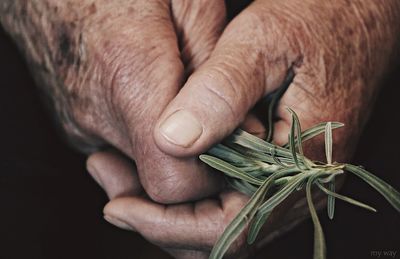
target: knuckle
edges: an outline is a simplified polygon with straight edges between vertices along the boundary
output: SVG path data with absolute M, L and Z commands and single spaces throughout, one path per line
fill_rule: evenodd
M 253 96 L 255 88 L 251 87 L 245 87 L 244 82 L 244 75 L 242 75 L 242 71 L 234 66 L 229 66 L 230 71 L 228 73 L 226 64 L 222 64 L 211 67 L 202 77 L 201 83 L 202 85 L 202 94 L 207 102 L 212 103 L 212 107 L 215 111 L 224 115 L 233 121 L 243 121 L 245 112 L 242 110 L 250 108 L 251 104 L 255 99 Z
M 215 103 L 219 103 L 223 105 L 225 109 L 220 109 L 229 113 L 232 118 L 236 117 L 236 110 L 233 105 L 238 99 L 236 87 L 234 83 L 232 78 L 225 72 L 218 68 L 214 68 L 213 73 L 209 75 L 209 80 L 204 81 L 204 88 L 207 95 L 212 99 L 216 99 Z M 219 84 L 225 86 L 220 88 L 214 87 Z
M 207 190 L 200 188 L 201 182 L 195 173 L 189 174 L 190 170 L 194 170 L 195 165 L 185 160 L 178 160 L 172 157 L 166 155 L 158 150 L 158 148 L 148 143 L 143 143 L 139 140 L 137 144 L 141 145 L 141 150 L 136 150 L 135 153 L 138 163 L 138 169 L 142 182 L 144 188 L 149 196 L 154 200 L 158 202 L 167 204 L 172 203 L 184 202 L 198 198 L 200 192 L 207 192 Z M 156 163 L 153 161 L 163 161 L 160 163 Z M 151 152 L 152 156 L 148 157 Z
M 155 201 L 161 203 L 165 204 L 176 203 L 180 202 L 187 201 L 187 198 L 185 192 L 185 188 L 182 184 L 182 179 L 178 179 L 176 176 L 172 175 L 173 176 L 164 177 L 154 182 L 147 186 L 146 191 L 150 198 Z

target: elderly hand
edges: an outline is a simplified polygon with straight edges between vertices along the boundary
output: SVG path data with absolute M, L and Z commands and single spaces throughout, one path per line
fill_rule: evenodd
M 216 197 L 201 200 L 197 202 L 173 205 L 166 205 L 155 203 L 146 197 L 142 191 L 134 165 L 125 157 L 114 151 L 101 151 L 91 155 L 88 162 L 100 169 L 97 173 L 90 173 L 93 177 L 106 192 L 111 201 L 104 209 L 104 218 L 116 226 L 128 230 L 137 231 L 147 239 L 177 258 L 207 258 L 212 247 L 224 228 L 235 216 L 248 200 L 247 196 L 231 190 L 225 190 Z M 237 258 L 238 254 L 249 256 L 253 252 L 268 239 L 282 231 L 287 231 L 305 217 L 305 201 L 294 209 L 293 205 L 296 199 L 292 199 L 279 206 L 279 210 L 273 213 L 268 221 L 268 228 L 263 229 L 264 237 L 254 247 L 244 247 L 246 236 L 244 232 L 227 253 Z M 282 229 L 283 223 L 287 223 L 286 229 Z M 290 213 L 286 213 L 290 209 Z
M 55 109 L 59 120 L 71 139 L 90 152 L 96 147 L 106 143 L 114 146 L 136 162 L 142 185 L 153 200 L 166 203 L 190 200 L 206 196 L 220 188 L 221 182 L 216 174 L 209 174 L 204 166 L 194 158 L 177 158 L 166 154 L 156 146 L 152 136 L 155 123 L 163 110 L 181 88 L 186 76 L 202 64 L 209 56 L 225 24 L 225 6 L 223 0 L 186 1 L 182 0 L 161 0 L 77 1 L 73 0 L 61 1 L 23 1 L 5 0 L 0 3 L 0 21 L 23 50 L 38 82 Z M 94 167 L 89 165 L 89 170 L 98 170 Z
M 395 0 L 380 2 L 358 0 L 326 2 L 314 0 L 300 1 L 293 0 L 281 1 L 261 1 L 256 1 L 235 18 L 225 29 L 209 59 L 191 75 L 184 87 L 163 112 L 154 130 L 154 136 L 157 144 L 164 152 L 179 157 L 185 157 L 202 153 L 233 131 L 262 96 L 274 90 L 281 84 L 289 70 L 293 70 L 296 76 L 278 106 L 278 119 L 275 125 L 274 141 L 279 144 L 286 142 L 290 118 L 284 107 L 290 107 L 297 112 L 304 128 L 322 121 L 331 120 L 345 122 L 346 128 L 335 135 L 335 158 L 339 161 L 349 159 L 372 106 L 374 98 L 378 92 L 380 80 L 389 67 L 400 33 L 400 3 Z M 151 241 L 163 247 L 188 250 L 195 256 L 205 256 L 229 222 L 246 202 L 246 196 L 228 191 L 220 194 L 219 198 L 203 200 L 196 203 L 166 206 L 154 203 L 144 197 L 126 197 L 113 200 L 105 207 L 105 214 L 134 229 Z M 317 141 L 308 145 L 308 155 L 318 158 L 323 146 Z M 236 242 L 230 252 L 234 254 L 244 246 L 244 233 Z M 268 227 L 279 225 L 279 221 L 275 219 Z M 285 209 L 280 208 L 281 215 L 285 215 Z
M 155 128 L 154 135 L 157 145 L 166 153 L 177 156 L 186 156 L 200 154 L 225 137 L 235 129 L 258 100 L 281 85 L 289 70 L 294 70 L 294 79 L 280 102 L 277 113 L 278 119 L 275 125 L 274 141 L 280 145 L 286 142 L 291 117 L 285 108 L 290 107 L 297 113 L 303 126 L 307 128 L 319 122 L 331 120 L 340 121 L 346 124 L 346 130 L 340 130 L 336 140 L 338 153 L 336 158 L 343 159 L 348 157 L 367 118 L 378 89 L 379 81 L 388 68 L 390 60 L 396 50 L 399 31 L 400 2 L 395 0 L 389 0 L 384 3 L 371 1 L 335 1 L 323 2 L 315 0 L 300 1 L 296 0 L 275 1 L 261 0 L 256 1 L 238 15 L 225 29 L 209 59 L 203 64 L 201 68 L 193 73 L 179 93 L 163 112 Z M 319 147 L 313 145 L 314 153 L 319 153 Z

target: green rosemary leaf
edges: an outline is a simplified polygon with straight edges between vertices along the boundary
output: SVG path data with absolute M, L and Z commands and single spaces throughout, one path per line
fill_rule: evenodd
M 332 220 L 334 218 L 335 204 L 335 196 L 333 195 L 329 195 L 327 199 L 327 209 L 328 217 Z M 335 179 L 333 178 L 331 182 L 328 183 L 328 187 L 331 192 L 334 192 L 335 190 Z
M 292 124 L 296 125 L 295 126 L 296 132 L 296 136 L 294 140 L 297 144 L 297 147 L 301 156 L 305 156 L 304 155 L 302 147 L 301 129 L 301 127 L 299 119 L 297 115 L 292 109 L 288 108 L 287 108 L 290 113 L 291 113 L 292 117 Z M 294 138 L 294 135 L 293 136 Z
M 281 168 L 279 165 L 265 163 L 261 161 L 257 161 L 258 164 L 260 165 L 261 169 L 264 173 L 268 173 L 270 174 L 274 172 L 275 172 Z
M 312 220 L 314 225 L 314 254 L 313 258 L 316 259 L 325 259 L 326 257 L 326 248 L 324 234 L 315 208 L 312 200 L 311 187 L 314 181 L 318 176 L 318 173 L 309 178 L 306 185 L 306 193 L 307 201 L 311 215 Z
M 249 166 L 239 167 L 241 170 L 249 174 L 252 174 L 253 176 L 252 172 L 256 172 L 257 175 L 257 171 L 261 171 L 261 170 L 261 166 L 259 165 L 252 165 L 254 166 Z M 261 176 L 262 172 L 260 174 Z
M 332 148 L 333 144 L 332 133 L 332 123 L 328 122 L 325 127 L 325 151 L 327 163 L 329 165 L 333 164 L 332 163 Z M 327 204 L 327 210 L 328 216 L 331 220 L 334 218 L 335 202 L 335 196 L 331 195 L 328 195 Z M 332 180 L 328 183 L 328 187 L 331 192 L 335 192 L 335 183 L 334 174 Z
M 327 162 L 328 165 L 332 164 L 332 144 L 332 129 L 331 122 L 329 122 L 326 124 L 325 131 L 325 151 Z
M 285 176 L 287 177 L 282 177 L 278 179 L 276 179 L 274 183 L 275 183 L 275 186 L 280 186 L 285 185 L 294 177 L 290 176 Z
M 299 160 L 298 160 L 296 151 L 295 136 L 295 131 L 296 125 L 293 118 L 293 114 L 292 117 L 292 122 L 290 131 L 289 136 L 288 135 L 290 145 L 290 149 L 292 156 L 293 159 L 296 166 L 301 170 L 303 169 L 300 164 Z
M 300 162 L 304 165 L 306 169 L 311 169 L 311 162 L 307 159 L 304 156 L 302 145 L 301 131 L 301 127 L 297 114 L 292 110 L 293 109 L 287 108 L 290 113 L 291 113 L 292 117 L 292 125 L 289 137 L 290 148 L 292 153 L 293 159 L 296 165 L 300 168 Z M 298 155 L 295 153 L 296 149 L 296 145 L 300 153 Z M 295 131 L 297 136 L 295 139 Z M 296 141 L 298 143 L 295 145 Z M 291 140 L 292 137 L 292 142 Z
M 246 226 L 247 224 L 247 218 L 246 216 L 242 216 L 239 218 L 235 218 L 227 227 L 220 238 L 218 240 L 214 246 L 209 256 L 209 259 L 219 259 L 223 258 L 223 256 L 229 248 L 232 243 L 241 233 Z
M 261 186 L 262 182 L 256 178 L 252 176 L 247 174 L 238 168 L 218 158 L 208 155 L 200 155 L 199 157 L 201 161 L 231 177 L 237 178 L 259 186 L 260 184 Z
M 324 259 L 326 255 L 325 238 L 312 198 L 311 189 L 312 184 L 316 184 L 324 192 L 328 195 L 327 209 L 329 218 L 333 219 L 335 210 L 335 198 L 340 199 L 349 203 L 373 211 L 377 210 L 365 204 L 345 196 L 335 193 L 335 176 L 347 170 L 362 179 L 383 195 L 396 210 L 400 212 L 400 193 L 387 183 L 360 167 L 347 164 L 337 164 L 332 162 L 332 149 L 333 143 L 332 130 L 343 126 L 344 124 L 336 122 L 321 123 L 301 133 L 301 127 L 298 117 L 294 111 L 288 108 L 292 116 L 292 121 L 287 145 L 280 147 L 258 138 L 242 130 L 238 129 L 221 144 L 217 145 L 208 152 L 209 155 L 201 155 L 200 159 L 209 165 L 225 173 L 228 183 L 237 190 L 250 196 L 250 200 L 227 227 L 215 245 L 209 258 L 222 258 L 234 240 L 241 234 L 243 230 L 250 222 L 247 240 L 249 244 L 254 242 L 261 228 L 267 220 L 273 209 L 286 199 L 292 192 L 303 188 L 306 184 L 306 191 L 307 201 L 314 226 L 314 259 Z M 318 135 L 325 132 L 325 150 L 327 163 L 311 161 L 304 156 L 301 143 Z M 274 94 L 269 104 L 268 117 L 270 130 L 269 141 L 272 137 L 272 125 L 274 108 L 279 100 Z M 268 199 L 264 200 L 271 187 L 275 186 Z M 327 189 L 323 184 L 328 184 Z
M 286 158 L 291 158 L 292 156 L 290 151 L 281 147 L 267 142 L 242 130 L 241 129 L 237 129 L 227 140 L 229 142 L 235 143 L 248 148 L 252 150 L 257 151 L 262 153 L 266 153 L 271 154 L 273 148 L 276 147 L 276 154 L 279 156 L 288 157 Z
M 257 151 L 241 145 L 240 144 L 232 143 L 226 143 L 229 147 L 233 149 L 242 155 L 247 157 L 252 160 L 269 164 L 273 164 L 274 162 L 274 160 L 268 154 L 261 151 Z
M 324 132 L 325 131 L 325 127 L 327 123 L 320 123 L 306 130 L 301 134 L 302 140 L 302 142 L 304 142 L 315 137 L 316 136 Z M 331 125 L 332 129 L 336 129 L 344 126 L 344 124 L 339 122 L 331 122 Z M 286 144 L 281 147 L 285 148 L 289 148 L 289 143 L 286 143 Z
M 341 169 L 337 169 L 339 170 L 334 170 L 332 173 L 331 171 L 327 177 L 322 177 L 318 178 L 318 182 L 323 183 L 328 183 L 334 180 L 335 177 L 339 174 L 341 174 L 345 172 Z
M 263 214 L 260 214 L 260 216 L 256 216 L 251 223 L 251 224 L 249 228 L 249 233 L 247 238 L 247 242 L 249 245 L 253 244 L 256 239 L 256 238 L 262 227 L 265 223 L 272 211 L 270 211 Z
M 285 186 L 276 193 L 260 206 L 255 216 L 255 217 L 250 226 L 247 240 L 248 244 L 252 244 L 255 240 L 261 228 L 274 208 L 286 199 L 292 192 L 296 190 L 296 187 L 308 176 L 302 175 L 298 175 L 291 178 Z M 276 182 L 278 180 L 275 180 L 275 184 Z
M 214 246 L 208 259 L 218 259 L 222 258 L 225 253 L 229 248 L 232 243 L 241 233 L 246 226 L 249 221 L 253 218 L 258 209 L 259 205 L 264 199 L 266 194 L 270 188 L 273 184 L 274 180 L 280 175 L 279 171 L 265 180 L 263 183 L 253 195 L 244 207 L 226 228 L 223 233 Z
M 354 174 L 365 181 L 382 195 L 399 213 L 400 211 L 400 193 L 396 190 L 390 185 L 381 179 L 372 174 L 364 169 L 360 167 L 348 164 L 346 164 L 344 168 L 344 170 L 348 171 Z
M 260 206 L 259 211 L 262 215 L 263 214 L 274 209 L 278 204 L 289 196 L 292 192 L 296 190 L 296 187 L 304 181 L 307 177 L 308 176 L 303 173 L 296 175 L 281 189 L 266 201 Z M 286 169 L 286 172 L 294 172 L 290 170 L 292 169 Z
M 219 158 L 234 164 L 236 165 L 240 165 L 247 166 L 254 165 L 254 161 L 253 161 L 247 157 L 240 153 L 224 145 L 220 144 L 218 144 L 207 151 L 208 154 Z
M 256 160 L 256 159 L 270 164 L 274 164 L 276 163 L 272 156 L 273 153 L 277 157 L 279 157 L 280 162 L 287 164 L 292 164 L 294 163 L 292 154 L 290 150 L 274 145 L 256 137 L 242 130 L 238 129 L 237 132 L 240 134 L 235 134 L 228 138 L 225 144 L 231 148 L 244 155 L 252 159 Z M 303 160 L 308 164 L 312 163 L 308 159 L 302 156 Z
M 276 156 L 276 149 L 275 147 L 272 151 L 272 154 L 271 155 L 276 164 L 282 167 L 288 167 L 288 166 L 282 163 Z
M 296 191 L 299 191 L 303 189 L 306 183 L 306 181 L 301 182 L 296 188 Z
M 376 209 L 368 205 L 353 199 L 349 197 L 338 194 L 324 187 L 321 183 L 317 182 L 318 187 L 325 193 L 330 196 L 334 196 L 334 197 L 349 203 L 371 211 L 376 212 Z
M 249 184 L 245 181 L 229 177 L 226 177 L 226 179 L 230 186 L 234 188 L 236 190 L 249 196 L 252 196 L 257 190 L 258 189 L 254 186 L 250 184 Z M 248 185 L 245 184 L 247 183 Z
M 226 176 L 228 177 L 225 177 L 230 185 L 235 189 L 249 196 L 253 195 L 257 190 L 257 187 L 245 181 L 230 177 Z M 286 176 L 275 180 L 274 183 L 275 186 L 281 186 L 287 184 L 292 177 L 293 176 Z M 266 177 L 262 180 L 264 181 L 268 178 Z

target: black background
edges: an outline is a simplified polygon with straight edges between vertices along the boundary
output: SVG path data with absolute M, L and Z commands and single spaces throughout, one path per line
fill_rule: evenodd
M 102 208 L 107 201 L 106 196 L 90 177 L 84 167 L 85 157 L 68 148 L 57 134 L 40 101 L 38 92 L 21 56 L 8 36 L 0 28 L 0 226 L 0 258 L 111 258 L 115 259 L 130 258 L 167 258 L 169 257 L 137 235 L 111 226 L 102 219 Z M 396 258 L 400 258 L 400 216 L 383 198 L 368 186 L 354 177 L 349 177 L 341 192 L 372 205 L 379 211 L 375 214 L 337 201 L 335 220 L 330 221 L 323 212 L 320 217 L 326 236 L 328 247 L 328 258 L 378 258 L 371 255 L 371 251 L 397 251 Z M 398 111 L 399 113 L 400 77 L 393 73 L 386 81 L 376 106 L 358 147 L 354 163 L 361 164 L 387 181 L 400 190 L 400 170 L 395 168 L 400 164 L 399 150 L 400 140 L 395 137 L 400 134 Z M 282 237 L 266 247 L 258 258 L 312 258 L 313 231 L 311 221 L 307 220 L 289 234 Z

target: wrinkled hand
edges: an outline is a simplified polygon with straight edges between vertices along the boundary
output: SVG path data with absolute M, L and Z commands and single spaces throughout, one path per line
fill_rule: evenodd
M 156 146 L 152 136 L 155 123 L 163 110 L 180 89 L 187 75 L 200 66 L 209 56 L 225 24 L 225 6 L 223 0 L 186 1 L 182 0 L 164 0 L 74 1 L 17 1 L 5 0 L 0 4 L 1 22 L 14 37 L 26 55 L 39 85 L 52 100 L 58 116 L 70 138 L 86 146 L 97 146 L 105 143 L 113 145 L 136 162 L 142 185 L 153 200 L 169 203 L 195 199 L 209 195 L 219 189 L 221 184 L 217 175 L 207 173 L 206 168 L 193 158 L 177 158 L 166 154 Z M 89 170 L 97 169 L 89 165 Z
M 298 113 L 304 129 L 322 121 L 331 120 L 345 122 L 346 130 L 339 130 L 335 136 L 336 161 L 344 161 L 350 158 L 362 128 L 365 123 L 378 89 L 379 82 L 390 63 L 390 58 L 395 50 L 400 21 L 400 7 L 398 1 L 386 1 L 385 4 L 361 1 L 338 1 L 332 2 L 287 0 L 289 1 L 256 1 L 232 21 L 224 31 L 209 59 L 191 75 L 188 81 L 162 114 L 155 128 L 154 137 L 161 150 L 178 157 L 200 154 L 232 132 L 261 97 L 274 90 L 281 84 L 289 70 L 294 70 L 295 77 L 281 101 L 277 111 L 278 119 L 275 124 L 274 141 L 279 144 L 286 143 L 290 118 L 284 107 L 289 106 Z M 217 200 L 206 199 L 193 204 L 166 206 L 154 203 L 144 197 L 129 197 L 114 199 L 105 207 L 105 214 L 127 224 L 151 241 L 163 247 L 178 249 L 188 249 L 197 256 L 205 256 L 225 227 L 245 203 L 247 197 L 233 192 L 222 192 Z M 309 156 L 319 159 L 323 146 L 319 140 L 308 144 L 307 151 Z M 245 232 L 235 243 L 230 253 L 239 252 L 244 245 Z M 269 227 L 280 225 L 276 219 Z M 285 215 L 285 209 L 279 208 L 277 213 L 283 211 L 281 215 Z
M 95 165 L 99 170 L 91 175 L 106 192 L 111 201 L 104 209 L 105 219 L 116 226 L 124 229 L 138 232 L 151 242 L 161 247 L 176 258 L 208 258 L 209 252 L 227 224 L 232 220 L 248 200 L 247 196 L 232 190 L 225 190 L 216 197 L 201 200 L 197 202 L 173 205 L 166 205 L 155 203 L 146 197 L 141 188 L 135 168 L 131 161 L 115 151 L 103 151 L 92 154 L 87 162 Z M 292 207 L 296 199 L 290 199 L 279 206 L 278 210 L 271 215 L 268 221 L 268 227 L 263 229 L 263 233 L 269 233 L 253 247 L 245 247 L 246 232 L 242 234 L 231 247 L 228 253 L 236 258 L 240 255 L 247 256 L 257 251 L 268 239 L 282 231 L 287 231 L 305 217 L 307 211 L 304 209 L 305 201 L 300 206 Z M 287 223 L 286 229 L 282 229 L 283 223 Z M 290 213 L 285 213 L 290 209 Z
M 126 6 L 119 7 L 112 13 L 117 16 L 111 20 L 109 25 L 104 25 L 93 28 L 93 45 L 87 48 L 93 52 L 92 69 L 88 73 L 92 88 L 87 91 L 79 90 L 77 103 L 79 108 L 73 111 L 80 126 L 110 143 L 135 160 L 143 187 L 153 200 L 160 202 L 179 202 L 198 198 L 213 192 L 220 186 L 217 178 L 209 174 L 194 158 L 180 159 L 167 155 L 156 146 L 152 137 L 152 131 L 155 122 L 165 107 L 178 92 L 186 74 L 200 65 L 208 56 L 214 45 L 224 23 L 224 6 L 222 1 L 192 4 L 186 1 L 127 1 Z M 92 97 L 99 91 L 97 99 Z M 211 16 L 204 16 L 203 7 L 205 12 Z M 181 44 L 182 56 L 179 47 L 177 43 Z M 94 166 L 88 170 L 97 170 Z M 87 99 L 91 101 L 83 105 Z
M 287 143 L 287 135 L 291 120 L 290 114 L 286 111 L 286 107 L 290 107 L 297 113 L 304 129 L 323 121 L 340 121 L 346 124 L 346 129 L 337 131 L 336 140 L 337 160 L 345 159 L 352 153 L 359 134 L 367 118 L 378 89 L 378 83 L 387 68 L 391 57 L 396 50 L 399 27 L 399 2 L 395 0 L 379 3 L 360 1 L 347 1 L 323 2 L 315 0 L 301 1 L 294 0 L 280 1 L 261 0 L 255 2 L 239 14 L 225 29 L 210 57 L 199 70 L 192 74 L 182 89 L 161 115 L 154 132 L 156 143 L 163 151 L 176 156 L 196 155 L 203 152 L 232 132 L 244 118 L 247 113 L 261 98 L 281 85 L 289 70 L 293 70 L 296 76 L 281 100 L 277 113 L 278 118 L 275 124 L 274 141 L 279 144 Z M 320 147 L 314 143 L 312 148 L 314 155 L 320 153 Z

